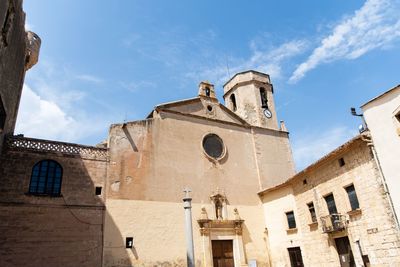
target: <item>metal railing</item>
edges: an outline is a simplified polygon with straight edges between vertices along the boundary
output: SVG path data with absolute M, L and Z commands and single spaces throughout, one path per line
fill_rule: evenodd
M 332 214 L 325 216 L 321 217 L 322 229 L 324 233 L 329 233 L 341 231 L 345 229 L 347 224 L 347 220 L 346 215 L 338 214 Z

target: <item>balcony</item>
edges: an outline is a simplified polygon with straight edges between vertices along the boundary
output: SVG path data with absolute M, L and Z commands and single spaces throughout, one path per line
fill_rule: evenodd
M 345 229 L 347 224 L 347 220 L 345 215 L 337 214 L 332 214 L 325 216 L 321 217 L 322 227 L 323 232 L 326 233 L 330 233 L 337 232 L 341 231 Z

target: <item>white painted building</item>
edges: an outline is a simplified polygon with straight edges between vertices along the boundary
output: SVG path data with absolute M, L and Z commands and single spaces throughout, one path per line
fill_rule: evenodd
M 400 85 L 398 85 L 369 101 L 361 106 L 369 131 L 370 131 L 380 166 L 387 184 L 388 190 L 392 200 L 394 208 L 398 218 L 400 213 Z

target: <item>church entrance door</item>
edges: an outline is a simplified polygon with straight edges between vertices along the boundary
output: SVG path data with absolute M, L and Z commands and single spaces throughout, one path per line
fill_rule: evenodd
M 214 267 L 234 267 L 233 248 L 233 241 L 231 240 L 212 240 L 212 245 L 213 263 Z

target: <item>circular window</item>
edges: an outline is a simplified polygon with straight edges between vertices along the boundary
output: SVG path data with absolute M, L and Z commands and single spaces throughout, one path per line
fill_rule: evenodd
M 223 142 L 221 138 L 215 134 L 207 134 L 203 139 L 203 148 L 206 154 L 210 157 L 215 158 L 213 159 L 218 159 L 222 157 L 224 152 L 224 147 Z

